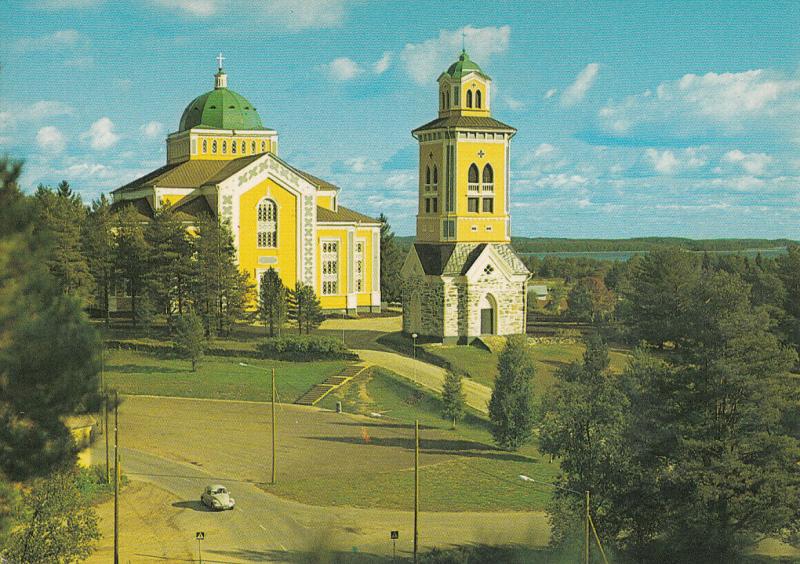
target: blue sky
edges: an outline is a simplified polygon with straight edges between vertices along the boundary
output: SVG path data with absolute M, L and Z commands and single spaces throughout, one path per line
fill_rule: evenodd
M 463 31 L 468 52 L 494 80 L 493 116 L 518 128 L 512 147 L 512 223 L 514 235 L 562 237 L 626 237 L 648 235 L 703 237 L 800 237 L 800 11 L 794 2 L 554 2 L 378 2 L 335 0 L 136 0 L 5 0 L 0 9 L 0 152 L 26 159 L 25 188 L 66 179 L 89 200 L 165 163 L 165 135 L 176 129 L 182 111 L 191 99 L 212 87 L 216 53 L 223 51 L 230 86 L 253 102 L 266 125 L 279 130 L 282 158 L 342 186 L 342 203 L 369 214 L 387 213 L 398 234 L 413 234 L 416 199 L 416 147 L 409 130 L 436 117 L 436 77 L 459 53 Z

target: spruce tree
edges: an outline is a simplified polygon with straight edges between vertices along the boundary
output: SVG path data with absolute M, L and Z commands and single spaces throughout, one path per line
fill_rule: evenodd
M 452 428 L 455 429 L 457 421 L 463 418 L 465 409 L 465 395 L 462 388 L 462 376 L 460 372 L 448 371 L 445 377 L 442 390 L 443 411 L 442 414 L 444 418 L 452 421 Z
M 269 333 L 269 337 L 275 337 L 276 327 L 279 335 L 281 328 L 287 317 L 287 290 L 275 269 L 271 267 L 263 273 L 260 281 L 259 304 L 259 315 Z
M 185 358 L 191 361 L 192 371 L 196 371 L 197 363 L 201 360 L 205 353 L 207 346 L 207 341 L 202 321 L 194 312 L 189 312 L 178 317 L 175 323 L 175 343 L 177 351 Z
M 157 210 L 154 217 L 145 230 L 145 237 L 151 250 L 148 267 L 154 307 L 159 313 L 166 314 L 169 319 L 175 309 L 180 316 L 187 310 L 189 289 L 191 285 L 192 275 L 193 238 L 187 234 L 185 227 L 175 214 L 170 206 L 166 205 Z
M 380 214 L 379 221 L 381 225 L 380 230 L 380 274 L 381 296 L 384 301 L 391 302 L 400 300 L 401 296 L 401 285 L 400 272 L 404 259 L 403 253 L 398 246 L 393 232 L 387 218 L 384 214 Z
M 310 334 L 311 330 L 317 328 L 324 318 L 319 300 L 311 286 L 298 282 L 292 296 L 292 302 L 295 308 L 295 317 L 297 321 L 299 334 L 302 334 L 303 328 L 305 328 L 306 334 Z
M 82 247 L 90 273 L 94 281 L 94 295 L 93 302 L 102 315 L 107 324 L 110 320 L 109 311 L 110 296 L 114 283 L 114 236 L 113 232 L 114 220 L 108 199 L 102 194 L 99 199 L 92 202 L 91 208 L 86 217 L 82 238 Z
M 131 298 L 131 313 L 134 326 L 148 321 L 150 305 L 147 294 L 149 286 L 149 260 L 152 252 L 145 237 L 143 221 L 132 205 L 125 205 L 116 214 L 116 238 L 114 250 L 114 259 L 115 269 L 120 282 L 127 285 Z
M 492 434 L 496 443 L 503 448 L 515 450 L 531 439 L 534 419 L 533 402 L 533 379 L 535 375 L 535 366 L 528 346 L 527 337 L 523 335 L 514 335 L 507 338 L 507 343 L 498 360 L 498 374 L 489 405 L 489 412 Z

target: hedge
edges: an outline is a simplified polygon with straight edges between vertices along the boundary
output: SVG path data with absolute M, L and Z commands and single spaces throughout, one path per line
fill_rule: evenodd
M 347 348 L 341 340 L 327 336 L 309 335 L 304 336 L 296 335 L 268 338 L 257 347 L 262 358 L 296 361 L 331 360 L 337 359 L 352 360 L 358 360 L 359 356 Z

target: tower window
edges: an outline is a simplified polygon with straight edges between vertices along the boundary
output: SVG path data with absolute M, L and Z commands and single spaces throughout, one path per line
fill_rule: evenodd
M 237 154 L 237 145 L 236 141 L 232 141 L 231 145 L 231 149 L 233 154 Z
M 493 213 L 494 211 L 494 205 L 493 207 L 494 198 L 483 198 L 483 212 L 486 213 Z
M 431 171 L 430 166 L 427 166 L 426 169 L 425 179 L 426 189 L 430 189 L 431 179 Z
M 458 86 L 454 86 L 453 89 L 453 105 L 458 107 L 459 103 L 459 91 L 460 87 Z
M 482 95 L 480 90 L 476 90 L 475 97 L 475 104 L 476 108 L 481 108 L 482 106 Z
M 241 153 L 244 154 L 246 153 L 246 143 L 247 142 L 243 141 L 241 143 Z
M 483 189 L 485 191 L 493 191 L 493 170 L 490 164 L 486 164 L 483 169 L 482 175 Z
M 322 265 L 322 295 L 334 295 L 338 293 L 338 241 L 322 241 L 321 261 Z
M 475 192 L 479 191 L 479 174 L 478 167 L 474 163 L 469 166 L 468 172 L 468 192 Z
M 449 108 L 450 106 L 450 95 L 449 90 L 446 95 L 446 108 Z
M 222 142 L 221 149 L 222 147 L 222 154 L 226 154 L 227 152 L 227 143 L 224 139 Z
M 207 153 L 208 148 L 208 144 L 206 139 L 203 139 L 202 144 L 202 153 Z
M 471 197 L 469 198 L 468 199 L 468 212 L 473 213 L 478 213 L 479 211 L 479 204 L 480 198 Z
M 262 141 L 261 144 L 261 152 L 266 152 L 266 145 L 265 141 Z
M 434 165 L 433 170 L 433 184 L 434 186 L 438 186 L 438 169 L 436 165 Z
M 466 94 L 466 104 L 467 108 L 472 108 L 473 100 L 473 94 L 472 90 L 468 90 Z
M 440 105 L 441 103 L 441 108 L 444 109 L 446 108 L 446 96 L 444 91 L 442 91 L 441 94 L 441 100 Z
M 432 203 L 432 212 L 434 213 L 438 213 L 438 198 L 433 198 L 431 199 Z
M 214 140 L 212 142 L 212 153 L 215 154 L 217 153 L 217 142 L 218 141 Z
M 255 154 L 256 152 L 256 143 L 257 142 L 253 141 L 251 143 L 251 153 Z
M 277 219 L 278 219 L 276 203 L 270 199 L 262 199 L 257 206 L 257 248 L 277 248 Z

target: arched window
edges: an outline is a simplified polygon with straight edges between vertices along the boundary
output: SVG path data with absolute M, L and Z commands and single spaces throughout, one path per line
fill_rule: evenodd
M 436 165 L 434 165 L 433 170 L 433 184 L 434 186 L 438 186 L 438 170 Z
M 450 104 L 450 97 L 449 90 L 446 94 L 446 108 L 449 108 Z
M 467 108 L 471 108 L 473 103 L 473 94 L 472 90 L 468 90 L 466 96 L 466 106 Z
M 203 139 L 202 144 L 202 153 L 207 153 L 208 148 L 208 144 L 206 139 Z
M 246 143 L 247 142 L 243 141 L 241 143 L 241 153 L 244 154 L 246 153 Z
M 251 153 L 255 154 L 256 152 L 256 141 L 252 141 L 251 144 Z
M 257 248 L 277 248 L 277 207 L 275 202 L 270 199 L 262 199 L 257 206 Z
M 493 184 L 493 170 L 490 164 L 486 164 L 483 170 L 482 176 L 482 180 L 484 184 Z
M 482 95 L 480 90 L 476 90 L 475 97 L 475 104 L 476 108 L 481 108 L 482 106 Z
M 235 140 L 233 142 L 232 140 L 231 147 L 232 153 L 235 154 L 237 153 L 237 144 Z
M 479 183 L 479 174 L 478 167 L 474 163 L 470 165 L 468 172 L 468 183 L 475 184 Z
M 221 149 L 222 147 L 222 154 L 226 154 L 227 152 L 227 143 L 224 139 L 222 142 Z
M 216 154 L 217 152 L 217 140 L 213 140 L 212 143 L 212 153 Z
M 427 166 L 426 169 L 425 180 L 425 184 L 430 186 L 431 182 L 431 171 L 430 166 Z
M 261 144 L 261 152 L 266 152 L 266 145 L 265 141 L 262 141 Z

